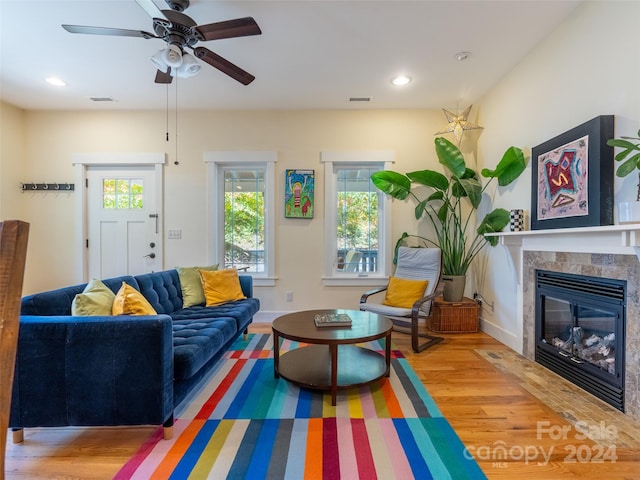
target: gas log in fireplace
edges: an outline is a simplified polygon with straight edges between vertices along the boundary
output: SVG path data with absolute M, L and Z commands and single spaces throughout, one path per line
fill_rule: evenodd
M 626 281 L 540 270 L 536 270 L 536 301 L 535 305 L 536 335 L 535 360 L 541 364 L 618 409 L 624 412 L 624 372 Z

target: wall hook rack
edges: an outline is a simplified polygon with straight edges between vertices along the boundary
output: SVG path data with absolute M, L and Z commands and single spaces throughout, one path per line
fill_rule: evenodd
M 55 192 L 64 191 L 74 191 L 75 187 L 73 183 L 21 183 L 21 188 L 23 192 L 28 191 L 57 191 Z

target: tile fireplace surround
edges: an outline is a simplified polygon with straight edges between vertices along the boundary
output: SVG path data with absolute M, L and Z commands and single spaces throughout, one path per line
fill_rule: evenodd
M 625 280 L 627 285 L 625 372 L 625 414 L 640 422 L 640 225 L 615 226 L 551 230 L 544 230 L 495 234 L 500 237 L 500 243 L 509 250 L 522 302 L 522 355 L 535 362 L 535 270 L 538 269 Z

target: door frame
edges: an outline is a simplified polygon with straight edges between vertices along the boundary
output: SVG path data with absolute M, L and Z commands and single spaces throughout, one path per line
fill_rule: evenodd
M 164 269 L 164 211 L 163 194 L 164 184 L 163 179 L 166 160 L 166 154 L 162 152 L 151 152 L 149 153 L 93 153 L 73 154 L 72 160 L 75 174 L 75 184 L 81 187 L 74 190 L 78 193 L 76 204 L 76 217 L 79 221 L 80 227 L 77 231 L 76 240 L 76 248 L 81 254 L 76 273 L 79 282 L 87 282 L 89 262 L 86 244 L 89 229 L 88 218 L 87 171 L 90 167 L 111 166 L 133 167 L 154 165 L 156 188 L 155 200 L 159 216 L 158 221 L 159 240 L 158 250 L 162 253 L 161 269 Z

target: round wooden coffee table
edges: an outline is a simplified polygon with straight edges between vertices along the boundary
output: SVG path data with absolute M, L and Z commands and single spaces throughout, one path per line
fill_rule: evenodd
M 390 374 L 391 333 L 393 324 L 389 319 L 369 312 L 354 310 L 332 309 L 334 310 L 310 310 L 287 314 L 274 320 L 272 327 L 274 338 L 274 374 L 276 378 L 282 377 L 302 387 L 321 390 L 327 390 L 331 392 L 332 405 L 336 405 L 337 390 L 351 388 L 372 383 Z M 345 313 L 352 319 L 352 325 L 348 327 L 315 327 L 314 316 L 319 313 Z M 385 338 L 385 356 L 374 351 L 355 344 L 375 340 Z M 294 349 L 280 355 L 280 338 L 306 343 L 310 345 Z

